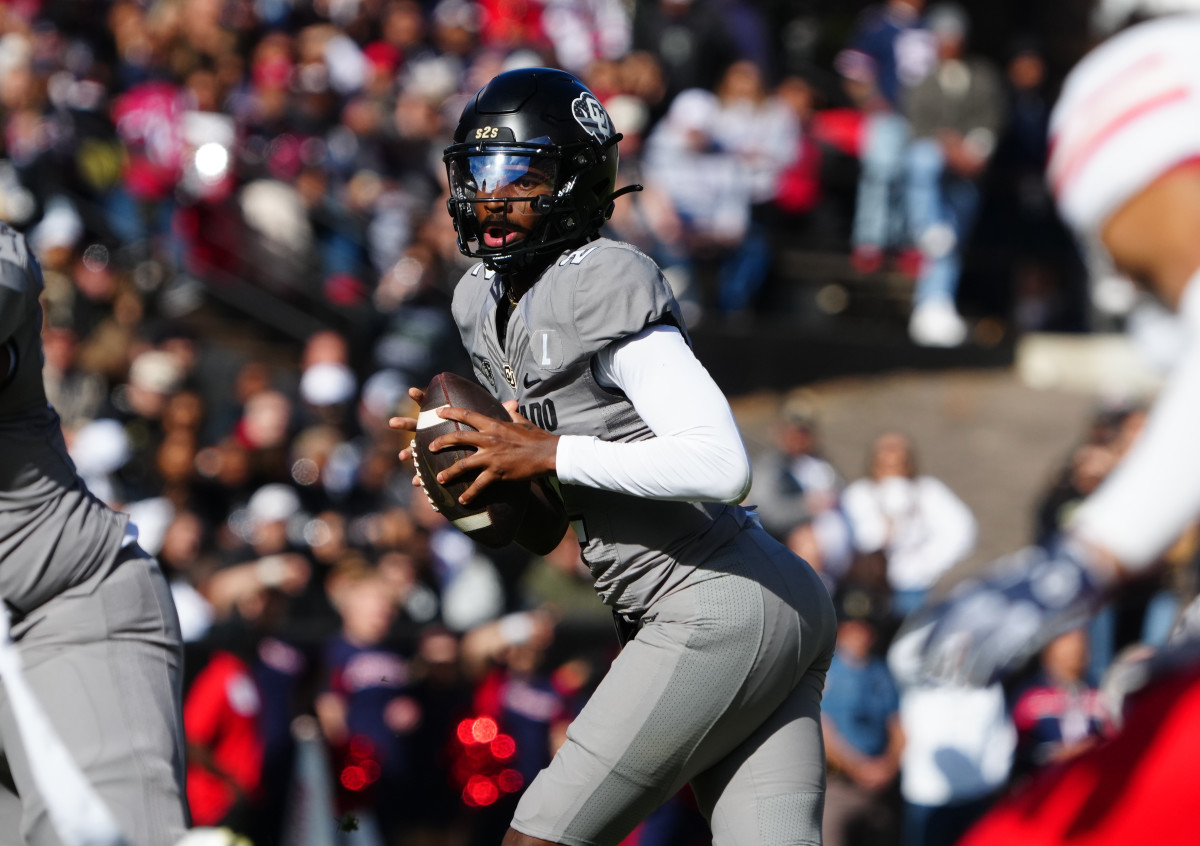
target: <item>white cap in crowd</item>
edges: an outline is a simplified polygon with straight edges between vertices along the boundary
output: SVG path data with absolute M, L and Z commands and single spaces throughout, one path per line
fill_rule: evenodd
M 1177 15 L 1142 23 L 1117 34 L 1093 50 L 1070 72 L 1051 118 L 1048 178 L 1064 220 L 1082 235 L 1094 239 L 1115 210 L 1169 170 L 1192 159 L 1200 159 L 1200 15 Z
M 265 523 L 286 521 L 300 510 L 301 504 L 299 497 L 290 486 L 280 483 L 269 483 L 256 490 L 249 500 L 246 507 L 250 521 L 256 525 Z
M 315 406 L 324 406 L 339 405 L 352 399 L 358 387 L 357 379 L 353 372 L 347 365 L 335 362 L 318 362 L 305 369 L 300 380 L 300 394 L 304 401 Z

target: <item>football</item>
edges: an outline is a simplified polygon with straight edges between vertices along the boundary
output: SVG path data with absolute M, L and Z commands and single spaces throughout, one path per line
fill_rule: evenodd
M 513 541 L 525 517 L 532 495 L 529 481 L 491 483 L 468 507 L 459 503 L 458 498 L 469 486 L 474 477 L 470 475 L 458 478 L 446 485 L 437 482 L 436 475 L 473 452 L 474 448 L 468 447 L 431 451 L 429 445 L 440 436 L 472 428 L 459 422 L 442 418 L 437 413 L 438 409 L 449 406 L 471 410 L 504 422 L 511 419 L 503 405 L 478 384 L 448 372 L 436 375 L 425 390 L 425 398 L 420 410 L 413 446 L 414 465 L 422 487 L 431 504 L 454 525 L 478 543 L 491 548 L 501 547 Z

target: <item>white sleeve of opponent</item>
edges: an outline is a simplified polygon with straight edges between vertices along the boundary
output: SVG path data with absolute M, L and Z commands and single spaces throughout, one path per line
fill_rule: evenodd
M 1180 310 L 1190 342 L 1147 417 L 1144 430 L 1119 465 L 1078 510 L 1069 528 L 1073 534 L 1114 554 L 1128 569 L 1139 570 L 1153 563 L 1200 514 L 1200 437 L 1196 431 L 1200 415 L 1200 285 L 1193 279 Z
M 561 481 L 654 499 L 740 503 L 750 488 L 750 462 L 727 400 L 676 328 L 657 325 L 607 347 L 597 355 L 596 374 L 602 385 L 621 390 L 657 437 L 637 442 L 611 442 L 588 436 L 561 436 L 556 453 L 557 475 Z

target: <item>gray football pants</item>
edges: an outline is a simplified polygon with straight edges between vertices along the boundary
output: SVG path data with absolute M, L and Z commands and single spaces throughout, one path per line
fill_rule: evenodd
M 184 747 L 181 713 L 182 651 L 177 617 L 168 587 L 156 561 L 135 548 L 123 551 L 122 562 L 43 604 L 12 627 L 31 689 L 71 755 L 114 816 L 131 846 L 171 846 L 186 832 L 187 814 L 184 796 Z M 60 846 L 34 782 L 7 697 L 0 686 L 0 739 L 8 771 L 0 781 L 0 846 Z
M 719 846 L 813 846 L 820 843 L 825 767 L 819 705 L 835 639 L 834 611 L 826 589 L 810 567 L 756 527 L 741 533 L 687 583 L 650 607 L 635 638 L 627 644 L 567 734 L 567 740 L 520 800 L 512 825 L 525 834 L 570 846 L 605 846 L 618 843 L 640 821 L 689 781 Z

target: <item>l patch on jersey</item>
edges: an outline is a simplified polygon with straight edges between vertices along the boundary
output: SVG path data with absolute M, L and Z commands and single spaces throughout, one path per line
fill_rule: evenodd
M 563 366 L 564 355 L 562 342 L 556 330 L 536 330 L 531 333 L 530 340 L 530 348 L 531 360 L 540 370 L 559 371 Z

